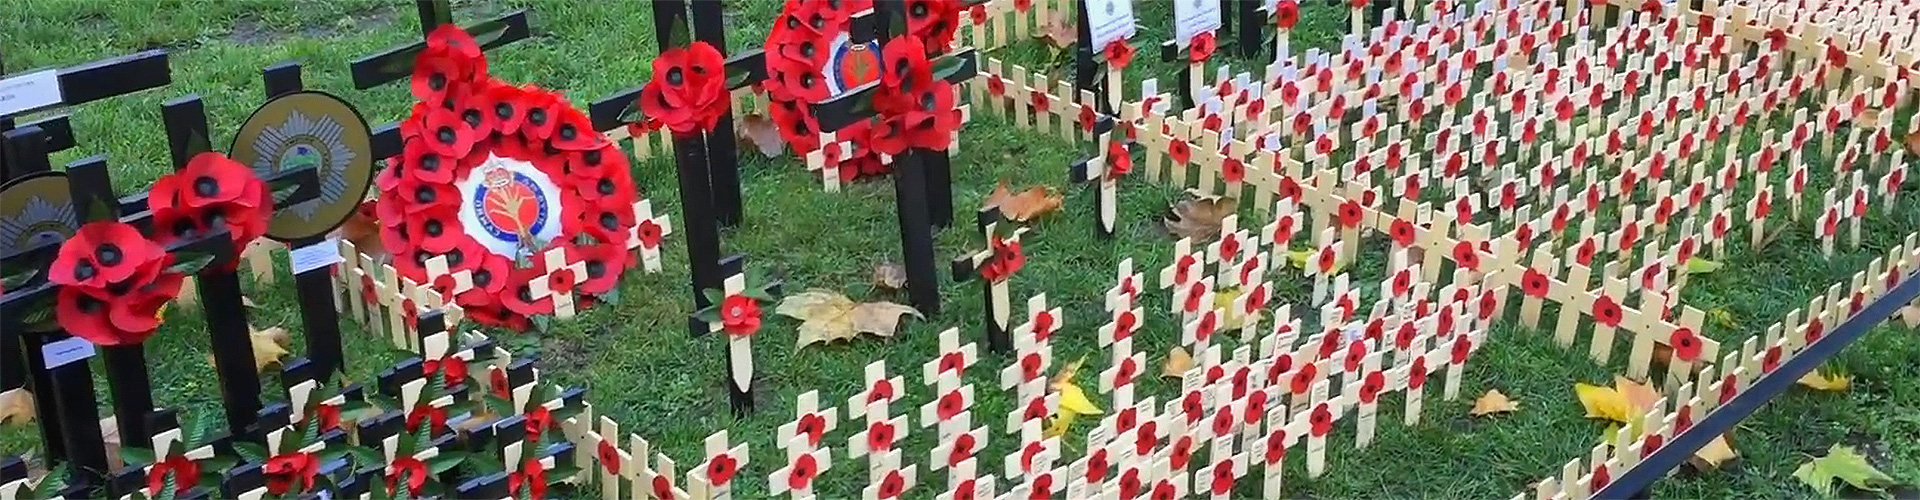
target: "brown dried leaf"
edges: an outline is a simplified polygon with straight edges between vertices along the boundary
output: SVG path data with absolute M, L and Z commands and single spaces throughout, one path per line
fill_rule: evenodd
M 1078 41 L 1078 29 L 1074 19 L 1069 17 L 1065 9 L 1061 9 L 1052 12 L 1034 36 L 1056 49 L 1064 49 L 1072 47 Z
M 907 279 L 903 265 L 889 262 L 875 266 L 872 272 L 872 283 L 875 287 L 887 290 L 899 290 L 904 287 Z
M 1497 390 L 1490 390 L 1476 400 L 1470 414 L 1474 416 L 1482 416 L 1517 411 L 1518 402 L 1512 400 Z
M 1176 379 L 1184 377 L 1185 373 L 1193 368 L 1195 363 L 1190 354 L 1183 347 L 1175 346 L 1169 351 L 1162 369 L 1162 377 Z
M 279 363 L 280 359 L 290 354 L 287 348 L 291 342 L 290 334 L 283 328 L 278 326 L 260 330 L 253 330 L 250 335 L 254 359 L 257 371 L 263 373 L 269 368 Z
M 910 306 L 885 301 L 862 303 L 855 307 L 852 313 L 854 331 L 861 333 L 867 333 L 884 337 L 891 337 L 898 332 L 901 315 L 911 315 L 917 318 L 925 318 L 917 310 Z
M 754 145 L 764 156 L 771 158 L 779 156 L 785 150 L 785 145 L 777 126 L 772 120 L 759 113 L 750 113 L 740 116 L 736 123 L 736 134 L 741 142 Z
M 1222 222 L 1226 217 L 1234 214 L 1239 206 L 1238 200 L 1233 198 L 1205 195 L 1189 192 L 1196 196 L 1176 201 L 1170 208 L 1171 215 L 1163 221 L 1168 232 L 1177 237 L 1186 237 L 1204 241 L 1210 241 L 1218 238 L 1222 228 Z
M 776 308 L 776 314 L 802 320 L 797 333 L 796 349 L 812 344 L 850 339 L 861 333 L 869 333 L 889 338 L 897 332 L 900 314 L 910 314 L 917 318 L 924 318 L 919 312 L 911 307 L 889 302 L 856 303 L 842 294 L 831 290 L 814 289 L 785 297 Z
M 1920 131 L 1916 131 L 1906 135 L 1903 140 L 1904 147 L 1909 154 L 1920 154 Z
M 1005 219 L 1017 222 L 1026 222 L 1036 217 L 1058 209 L 1062 206 L 1063 196 L 1049 187 L 1035 186 L 1016 194 L 1008 190 L 1008 181 L 1003 178 L 981 208 L 998 207 Z
M 365 201 L 342 225 L 339 229 L 339 236 L 344 240 L 353 244 L 360 253 L 377 259 L 385 257 L 387 254 L 380 236 L 381 228 L 373 207 L 374 201 Z
M 26 388 L 17 388 L 0 393 L 0 425 L 13 423 L 24 424 L 32 422 L 35 416 L 35 407 L 32 395 Z

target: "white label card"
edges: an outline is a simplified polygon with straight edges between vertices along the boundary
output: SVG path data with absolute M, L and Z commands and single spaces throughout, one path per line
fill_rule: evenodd
M 338 238 L 329 238 L 320 242 L 310 245 L 291 249 L 290 254 L 291 265 L 294 273 L 299 274 L 314 270 L 325 268 L 342 260 L 338 252 Z
M 1216 0 L 1174 0 L 1176 38 L 1181 46 L 1188 46 L 1194 37 L 1202 33 L 1216 30 L 1222 26 L 1221 11 L 1221 3 Z
M 1131 37 L 1137 29 L 1136 22 L 1132 8 L 1131 0 L 1088 0 L 1088 18 L 1092 40 L 1094 47 L 1103 48 L 1111 42 Z
M 94 344 L 80 337 L 70 337 L 65 339 L 45 344 L 41 347 L 46 366 L 49 370 L 57 368 L 73 362 L 83 361 L 92 357 L 96 351 Z
M 64 102 L 58 78 L 58 69 L 49 69 L 0 80 L 0 116 L 11 115 L 58 105 Z

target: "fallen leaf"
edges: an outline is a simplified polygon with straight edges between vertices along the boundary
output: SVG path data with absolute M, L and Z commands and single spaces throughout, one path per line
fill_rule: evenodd
M 1706 315 L 1710 324 L 1724 328 L 1736 328 L 1737 324 L 1731 312 L 1723 308 L 1713 308 L 1708 310 Z
M 1716 271 L 1725 265 L 1719 262 L 1697 257 L 1693 257 L 1686 261 L 1684 268 L 1685 274 L 1707 274 Z
M 1616 375 L 1614 379 L 1616 389 L 1623 394 L 1629 404 L 1629 408 L 1636 416 L 1642 414 L 1651 409 L 1660 400 L 1660 394 L 1649 385 L 1636 382 L 1621 376 Z
M 1906 135 L 1903 140 L 1904 146 L 1909 155 L 1920 155 L 1920 131 L 1916 131 Z
M 251 332 L 251 339 L 252 349 L 257 371 L 264 373 L 270 367 L 279 363 L 280 359 L 290 354 L 287 349 L 291 341 L 290 334 L 283 328 L 277 326 Z
M 1293 266 L 1303 270 L 1307 269 L 1308 265 L 1312 262 L 1318 251 L 1310 249 L 1304 250 L 1290 250 L 1287 256 L 1289 263 Z M 1332 275 L 1338 275 L 1348 263 L 1340 257 L 1336 257 L 1335 263 L 1331 270 L 1325 274 Z
M 1014 222 L 1024 222 L 1058 209 L 1062 206 L 1063 196 L 1046 186 L 1034 186 L 1018 193 L 1012 193 L 1009 189 L 1007 180 L 1003 179 L 983 204 L 982 209 L 998 207 L 1003 217 Z
M 32 395 L 26 388 L 18 388 L 0 392 L 0 425 L 12 423 L 24 424 L 32 422 L 35 416 L 35 407 Z
M 1893 479 L 1871 465 L 1852 447 L 1834 444 L 1826 456 L 1815 458 L 1800 466 L 1793 476 L 1825 496 L 1834 497 L 1836 492 L 1832 482 L 1837 479 L 1857 489 L 1865 491 L 1883 491 L 1886 487 L 1894 484 Z
M 1659 397 L 1658 393 L 1650 387 L 1627 379 L 1616 375 L 1614 388 L 1578 383 L 1574 384 L 1574 390 L 1586 412 L 1586 418 L 1596 418 L 1622 424 L 1631 424 L 1652 407 Z
M 1235 213 L 1239 206 L 1238 200 L 1234 198 L 1206 195 L 1198 195 L 1192 197 L 1179 199 L 1170 206 L 1171 213 L 1163 222 L 1167 230 L 1176 237 L 1184 237 L 1207 241 L 1217 239 L 1221 233 L 1223 219 Z
M 1235 302 L 1243 294 L 1241 289 L 1236 287 L 1216 291 L 1214 295 L 1214 306 L 1224 312 L 1221 327 L 1228 330 L 1234 330 L 1244 328 L 1249 321 L 1256 321 L 1262 317 L 1260 311 L 1256 310 L 1250 315 L 1242 314 L 1242 308 L 1236 306 Z
M 1814 390 L 1836 392 L 1846 391 L 1850 386 L 1850 376 L 1835 370 L 1822 369 L 1810 372 L 1797 381 L 1801 385 Z
M 1179 346 L 1175 346 L 1169 351 L 1162 370 L 1162 377 L 1167 378 L 1178 379 L 1183 378 L 1185 373 L 1194 367 L 1194 361 L 1190 354 L 1183 348 Z
M 782 138 L 777 125 L 770 119 L 759 113 L 749 113 L 740 116 L 736 123 L 736 134 L 742 143 L 752 144 L 765 156 L 771 158 L 779 156 L 785 150 L 785 142 Z
M 1689 459 L 1688 464 L 1700 471 L 1716 470 L 1727 462 L 1737 458 L 1738 454 L 1731 445 L 1726 433 L 1724 433 L 1697 450 Z
M 1045 437 L 1057 437 L 1066 435 L 1074 421 L 1081 415 L 1099 415 L 1104 412 L 1086 396 L 1084 390 L 1075 383 L 1074 379 L 1085 360 L 1084 356 L 1065 367 L 1051 378 L 1049 384 L 1050 390 L 1059 395 L 1057 408 L 1043 433 Z
M 373 207 L 375 202 L 370 200 L 362 203 L 361 207 L 353 212 L 338 230 L 340 238 L 353 244 L 358 252 L 376 259 L 382 259 L 388 255 L 380 237 L 381 227 Z
M 907 279 L 903 265 L 887 262 L 874 267 L 872 274 L 872 282 L 874 286 L 887 290 L 899 290 L 904 288 Z
M 1476 400 L 1470 414 L 1474 416 L 1481 416 L 1518 411 L 1518 402 L 1512 400 L 1497 390 L 1490 390 Z
M 901 315 L 909 314 L 917 318 L 925 318 L 919 312 L 911 307 L 891 302 L 856 303 L 842 294 L 829 290 L 814 289 L 785 297 L 775 310 L 777 314 L 802 320 L 798 331 L 796 349 L 815 343 L 850 339 L 862 332 L 889 338 L 896 333 Z
M 1066 10 L 1062 9 L 1052 12 L 1039 31 L 1034 37 L 1042 40 L 1055 49 L 1064 49 L 1072 46 L 1078 41 L 1078 30 L 1074 19 L 1068 17 Z

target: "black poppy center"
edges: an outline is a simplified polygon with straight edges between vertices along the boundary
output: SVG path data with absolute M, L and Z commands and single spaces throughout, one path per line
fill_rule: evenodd
M 419 165 L 422 170 L 429 172 L 437 171 L 439 166 L 440 158 L 437 156 L 428 155 L 421 158 Z
M 599 165 L 602 159 L 601 153 L 597 150 L 594 150 L 583 153 L 582 158 L 587 165 L 594 166 Z
M 929 14 L 925 3 L 915 3 L 910 9 L 911 15 L 917 18 L 924 17 Z
M 422 203 L 433 203 L 437 197 L 437 193 L 431 187 L 424 187 L 417 188 L 415 194 L 416 200 Z
M 443 231 L 443 223 L 436 219 L 425 221 L 423 226 L 426 233 L 429 237 L 437 237 L 441 235 Z
M 824 29 L 826 26 L 826 18 L 822 15 L 816 13 L 810 18 L 809 23 L 816 30 Z
M 522 285 L 517 288 L 517 297 L 524 302 L 529 302 L 533 301 L 530 288 L 526 285 Z
M 80 299 L 77 305 L 82 312 L 88 314 L 93 314 L 101 311 L 106 306 L 105 302 L 99 300 L 81 293 Z
M 482 123 L 484 117 L 481 111 L 477 109 L 469 109 L 462 112 L 463 120 L 471 127 L 478 128 Z
M 451 250 L 444 255 L 449 266 L 458 266 L 462 264 L 464 260 L 464 256 L 460 249 L 456 248 Z
M 436 139 L 445 144 L 453 144 L 457 139 L 457 132 L 451 127 L 446 127 L 442 126 L 436 132 Z
M 481 269 L 473 272 L 471 276 L 473 283 L 477 286 L 483 287 L 489 284 L 492 278 L 491 272 L 487 270 Z
M 609 196 L 614 194 L 617 186 L 615 184 L 612 180 L 603 178 L 597 182 L 596 187 L 598 193 L 604 196 Z
M 536 126 L 543 125 L 547 120 L 547 115 L 545 109 L 537 108 L 532 110 L 526 115 L 529 122 Z
M 434 91 L 442 90 L 446 87 L 447 81 L 447 77 L 442 73 L 436 72 L 429 75 L 428 80 L 429 87 Z
M 617 229 L 619 221 L 617 216 L 609 212 L 607 213 L 602 213 L 599 217 L 599 222 L 602 227 L 610 230 Z
M 810 59 L 814 56 L 816 49 L 812 41 L 806 41 L 799 44 L 799 50 L 801 55 L 806 58 Z
M 927 93 L 922 95 L 921 100 L 921 105 L 924 111 L 933 111 L 937 105 L 934 93 Z
M 95 254 L 95 260 L 100 264 L 104 266 L 111 267 L 120 264 L 124 255 L 122 251 L 116 244 L 110 243 L 106 243 L 97 248 Z
M 605 275 L 606 269 L 606 265 L 605 261 L 599 260 L 588 260 L 584 266 L 587 274 L 589 278 L 598 278 Z
M 193 231 L 195 228 L 192 221 L 188 219 L 181 219 L 176 221 L 171 229 L 173 234 L 177 237 L 183 237 Z
M 84 281 L 89 279 L 96 275 L 97 270 L 92 263 L 84 261 L 77 263 L 73 272 L 74 278 L 79 281 Z
M 501 102 L 494 105 L 494 112 L 497 118 L 504 119 L 511 118 L 514 114 L 515 111 L 511 103 Z
M 193 184 L 193 189 L 195 194 L 200 197 L 212 197 L 219 194 L 219 182 L 211 176 L 201 176 L 195 178 Z
M 786 25 L 789 29 L 793 29 L 801 27 L 800 21 L 794 17 L 787 17 L 786 20 Z
M 671 85 L 682 85 L 685 81 L 685 71 L 681 68 L 670 68 L 666 75 L 666 81 Z
M 558 130 L 558 134 L 561 139 L 570 141 L 576 138 L 577 130 L 570 124 L 562 124 Z
M 427 261 L 432 257 L 432 253 L 422 250 L 424 251 L 418 251 L 413 255 L 417 265 L 425 266 Z
M 800 86 L 804 89 L 811 89 L 815 87 L 815 76 L 811 73 L 804 73 L 800 75 Z

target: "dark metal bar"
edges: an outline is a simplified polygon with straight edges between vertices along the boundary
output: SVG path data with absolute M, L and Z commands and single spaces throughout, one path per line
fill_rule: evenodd
M 1920 272 L 1907 276 L 1901 283 L 1836 327 L 1824 337 L 1809 344 L 1804 350 L 1780 364 L 1774 371 L 1761 375 L 1747 388 L 1699 420 L 1689 429 L 1676 435 L 1630 470 L 1620 475 L 1592 496 L 1598 499 L 1620 499 L 1633 498 L 1676 467 L 1686 462 L 1696 451 L 1758 411 L 1763 405 L 1794 386 L 1798 380 L 1808 374 L 1906 305 L 1920 297 Z

